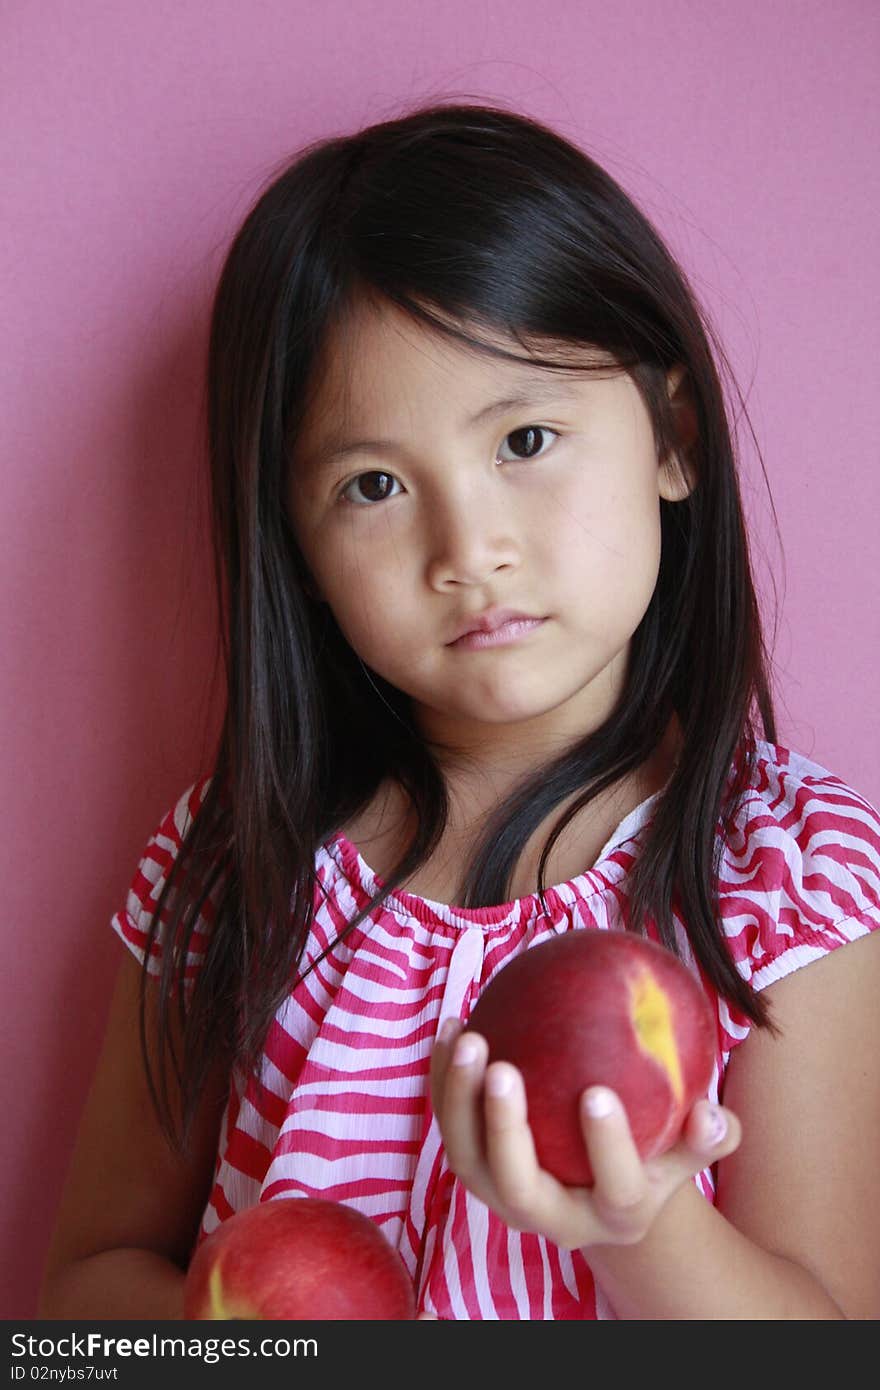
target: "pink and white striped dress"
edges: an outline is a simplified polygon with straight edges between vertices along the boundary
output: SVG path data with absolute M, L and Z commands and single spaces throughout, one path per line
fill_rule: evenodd
M 460 909 L 399 891 L 330 953 L 284 1001 L 269 1032 L 258 1075 L 233 1075 L 220 1137 L 213 1187 L 196 1244 L 230 1214 L 264 1200 L 318 1195 L 351 1204 L 373 1218 L 401 1254 L 417 1286 L 419 1307 L 445 1319 L 602 1319 L 615 1317 L 581 1252 L 567 1252 L 536 1235 L 514 1231 L 467 1191 L 449 1170 L 429 1099 L 429 1057 L 439 1026 L 450 1015 L 466 1021 L 482 989 L 509 958 L 559 931 L 622 929 L 627 921 L 627 879 L 660 792 L 643 802 L 618 825 L 589 871 L 546 891 L 546 915 L 536 894 L 494 907 Z M 880 926 L 880 815 L 865 799 L 819 765 L 779 745 L 760 742 L 735 832 L 722 849 L 720 915 L 738 970 L 755 991 Z M 197 813 L 210 779 L 202 779 L 186 792 L 152 835 L 113 928 L 141 961 L 152 907 L 191 817 Z M 319 956 L 381 883 L 348 839 L 336 833 L 316 853 L 321 890 L 304 962 Z M 749 1020 L 729 1007 L 705 983 L 717 1015 L 717 1057 L 710 1095 L 717 1100 L 731 1052 L 749 1033 Z M 188 965 L 193 978 L 211 921 L 209 904 Z M 706 1169 L 695 1181 L 708 1201 L 714 1198 L 714 1174 Z M 685 961 L 696 971 L 682 922 L 675 923 Z

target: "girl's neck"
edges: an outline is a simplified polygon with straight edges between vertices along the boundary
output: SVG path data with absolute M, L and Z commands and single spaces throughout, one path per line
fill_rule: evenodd
M 645 800 L 663 788 L 674 770 L 681 748 L 681 727 L 674 716 L 660 745 L 642 767 L 598 795 L 574 817 L 556 843 L 545 868 L 544 880 L 547 885 L 567 882 L 592 867 L 601 850 L 621 821 Z M 446 777 L 451 809 L 446 829 L 430 858 L 401 888 L 419 896 L 451 904 L 461 900 L 460 875 L 490 814 L 523 774 L 504 776 L 496 767 L 490 775 L 470 769 L 468 776 Z M 369 806 L 343 828 L 343 833 L 356 846 L 372 870 L 386 881 L 415 833 L 415 812 L 404 789 L 391 778 L 381 785 Z M 555 809 L 534 832 L 521 857 L 511 887 L 510 898 L 526 897 L 537 890 L 537 874 L 542 850 L 551 828 L 577 793 Z
M 443 767 L 450 804 L 448 828 L 454 835 L 471 836 L 479 832 L 486 819 L 500 802 L 510 794 L 530 769 L 520 764 L 513 767 L 495 765 L 479 767 L 472 765 L 467 768 Z M 662 740 L 646 762 L 594 799 L 596 808 L 605 801 L 628 806 L 620 818 L 663 787 L 672 775 L 680 755 L 682 743 L 682 732 L 677 715 L 673 714 Z M 558 807 L 552 814 L 554 820 L 559 817 Z M 577 792 L 569 801 L 577 800 Z

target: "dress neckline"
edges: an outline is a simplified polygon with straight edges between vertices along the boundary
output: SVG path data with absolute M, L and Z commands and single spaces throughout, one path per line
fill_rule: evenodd
M 659 790 L 647 797 L 621 819 L 606 841 L 591 867 L 567 881 L 548 887 L 543 897 L 551 919 L 569 909 L 573 904 L 613 888 L 629 871 L 632 856 L 619 854 L 624 846 L 638 837 L 650 821 L 654 807 L 668 787 L 671 777 Z M 546 914 L 537 891 L 501 904 L 471 908 L 443 903 L 398 888 L 388 895 L 383 905 L 386 910 L 435 926 L 488 929 L 533 919 Z M 385 881 L 369 866 L 357 846 L 339 831 L 329 836 L 324 846 L 364 903 L 385 887 Z

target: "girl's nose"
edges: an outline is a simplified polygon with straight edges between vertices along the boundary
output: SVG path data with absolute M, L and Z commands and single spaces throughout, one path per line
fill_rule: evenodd
M 487 497 L 479 498 L 471 491 L 466 494 L 438 501 L 427 524 L 428 582 L 437 590 L 456 584 L 479 585 L 489 579 L 500 569 L 515 567 L 519 561 L 519 549 L 512 516 Z

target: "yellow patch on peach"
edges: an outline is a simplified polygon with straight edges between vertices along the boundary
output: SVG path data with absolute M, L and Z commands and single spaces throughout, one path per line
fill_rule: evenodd
M 222 1258 L 211 1269 L 209 1276 L 209 1298 L 210 1320 L 254 1320 L 255 1316 L 253 1309 L 243 1307 L 240 1302 L 227 1300 L 222 1282 Z
M 666 1071 L 675 1099 L 680 1102 L 684 1094 L 684 1086 L 679 1057 L 674 1035 L 672 1012 L 668 996 L 650 973 L 645 972 L 634 982 L 630 984 L 631 1014 L 637 1039 L 641 1049 L 657 1061 Z

